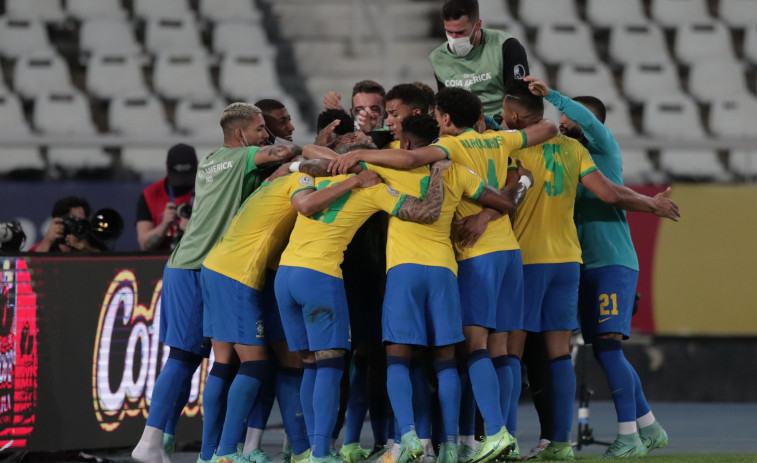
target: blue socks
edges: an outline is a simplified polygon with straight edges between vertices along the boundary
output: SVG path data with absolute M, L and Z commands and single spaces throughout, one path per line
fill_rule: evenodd
M 203 403 L 204 411 L 202 437 L 200 456 L 203 460 L 210 460 L 217 448 L 227 407 L 227 399 L 229 388 L 236 374 L 238 365 L 234 364 L 224 364 L 215 361 L 207 378 L 203 394 Z
M 359 441 L 363 423 L 368 407 L 367 387 L 368 365 L 367 361 L 357 356 L 353 356 L 354 364 L 352 375 L 350 379 L 349 398 L 347 408 L 346 425 L 344 441 L 344 445 L 350 444 Z
M 266 359 L 262 361 L 250 361 L 241 363 L 238 371 L 229 389 L 228 394 L 226 417 L 223 426 L 223 430 L 218 446 L 217 455 L 226 455 L 236 452 L 241 432 L 246 428 L 246 419 L 252 407 L 261 384 L 265 377 L 270 364 Z
M 185 382 L 176 402 L 172 415 L 169 418 L 164 429 L 164 433 L 175 436 L 176 432 L 176 426 L 183 410 L 187 403 L 191 389 L 191 380 L 186 382 Z
M 330 454 L 330 441 L 335 426 L 339 406 L 340 390 L 339 386 L 344 367 L 344 357 L 316 360 L 316 374 L 312 400 L 315 422 L 312 449 L 312 455 L 317 458 L 324 457 Z
M 171 347 L 168 358 L 159 375 L 152 393 L 150 409 L 146 425 L 152 427 L 164 430 L 170 418 L 175 412 L 176 406 L 183 408 L 186 403 L 178 404 L 182 390 L 191 380 L 192 376 L 202 360 L 202 356 Z
M 304 368 L 300 392 L 300 398 L 310 446 L 313 446 L 313 437 L 315 422 L 313 403 L 313 396 L 315 384 L 316 372 L 316 364 L 304 362 L 303 364 Z
M 470 380 L 479 409 L 485 422 L 487 435 L 490 436 L 499 432 L 504 423 L 500 401 L 499 381 L 487 349 L 481 349 L 470 353 L 467 361 Z
M 475 418 L 476 414 L 475 399 L 468 371 L 464 365 L 459 365 L 458 370 L 461 386 L 461 399 L 460 406 L 459 429 L 459 434 L 463 436 L 473 436 L 475 433 Z
M 443 361 L 434 361 L 434 368 L 437 374 L 438 382 L 439 399 L 444 424 L 445 442 L 457 442 L 460 407 L 461 395 L 461 387 L 455 359 Z
M 652 411 L 651 410 L 646 400 L 642 387 L 640 379 L 637 373 L 631 364 L 626 360 L 624 355 L 624 359 L 629 369 L 633 375 L 635 384 L 634 390 L 635 394 L 635 402 L 636 412 L 635 417 L 638 418 L 643 416 Z
M 504 421 L 509 432 L 514 435 L 515 429 L 509 426 L 517 423 L 516 417 L 510 418 L 510 409 L 512 397 L 513 379 L 509 359 L 507 355 L 503 355 L 491 359 L 494 368 L 496 373 L 499 386 L 500 410 Z
M 302 405 L 300 399 L 300 392 L 303 374 L 303 370 L 295 368 L 281 367 L 277 375 L 275 384 L 276 394 L 285 431 L 290 441 L 293 453 L 299 455 L 310 447 L 310 443 L 308 437 L 302 410 Z
M 268 366 L 266 374 L 266 380 L 261 385 L 254 403 L 247 419 L 247 427 L 250 428 L 265 430 L 268 419 L 272 410 L 275 399 L 275 389 L 277 369 L 275 362 L 268 362 Z M 245 429 L 239 442 L 244 442 L 246 435 L 246 429 Z
M 387 356 L 387 390 L 395 416 L 396 422 L 399 427 L 399 432 L 400 436 L 414 429 L 415 423 L 412 399 L 413 391 L 409 374 L 410 359 L 396 356 Z
M 621 340 L 605 339 L 600 338 L 593 342 L 593 349 L 595 357 L 605 372 L 612 395 L 616 411 L 618 422 L 635 422 L 636 418 L 635 390 L 635 379 L 623 354 Z
M 552 441 L 557 442 L 569 442 L 573 416 L 573 412 L 576 390 L 576 379 L 570 355 L 566 355 L 550 360 L 549 364 L 551 373 L 552 396 L 554 428 Z
M 412 390 L 413 413 L 416 433 L 420 439 L 431 439 L 431 400 L 430 387 L 426 379 L 421 362 L 412 360 L 409 371 Z

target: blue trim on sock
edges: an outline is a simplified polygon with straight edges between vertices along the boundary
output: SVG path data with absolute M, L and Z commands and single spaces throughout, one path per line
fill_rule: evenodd
M 169 358 L 193 365 L 196 367 L 202 362 L 203 358 L 201 355 L 195 354 L 191 352 L 185 351 L 177 348 L 171 347 L 170 349 L 168 358 Z
M 616 350 L 622 350 L 622 344 L 621 340 L 600 338 L 593 341 L 594 349 L 602 352 Z
M 332 368 L 344 371 L 345 366 L 345 362 L 344 357 L 332 357 L 334 358 L 322 359 L 316 361 L 316 369 L 327 368 Z
M 448 360 L 438 361 L 433 361 L 434 369 L 437 374 L 444 370 L 449 369 L 457 369 L 457 362 L 453 359 Z
M 303 362 L 303 369 L 315 369 L 316 367 L 316 363 L 314 362 Z
M 469 354 L 467 360 L 467 367 L 470 368 L 472 364 L 473 364 L 479 360 L 486 358 L 489 358 L 489 354 L 488 350 L 484 349 L 481 349 L 474 351 Z
M 408 358 L 401 357 L 397 356 L 387 356 L 387 367 L 394 365 L 401 365 L 405 366 L 409 371 L 411 364 L 411 360 Z
M 301 377 L 304 373 L 304 369 L 302 368 L 284 367 L 279 367 L 279 373 L 284 375 L 291 376 L 297 376 Z
M 509 366 L 509 359 L 507 355 L 501 355 L 503 356 L 498 356 L 491 359 L 493 365 L 495 369 L 507 366 Z
M 549 363 L 554 363 L 559 362 L 565 360 L 570 360 L 572 364 L 572 357 L 569 355 L 565 355 L 563 356 L 557 357 L 549 360 Z M 563 441 L 559 441 L 557 442 L 561 442 Z
M 236 375 L 239 364 L 226 364 L 218 362 L 214 362 L 209 373 L 209 375 L 217 377 L 225 381 L 231 382 Z
M 267 360 L 260 360 L 258 361 L 249 361 L 241 363 L 237 374 L 257 379 L 261 381 L 261 382 L 268 377 L 268 371 L 271 363 Z

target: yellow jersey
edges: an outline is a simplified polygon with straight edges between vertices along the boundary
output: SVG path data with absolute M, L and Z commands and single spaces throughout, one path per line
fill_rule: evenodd
M 514 164 L 509 153 L 525 147 L 527 139 L 524 131 L 487 131 L 481 135 L 471 128 L 456 136 L 444 135 L 431 145 L 443 149 L 452 161 L 464 165 L 486 180 L 487 184 L 499 190 L 505 185 L 508 167 Z M 453 241 L 456 257 L 458 261 L 467 259 L 494 252 L 519 249 L 519 244 L 513 232 L 509 216 L 505 215 L 489 223 L 485 232 L 472 247 L 462 247 L 453 234 Z M 482 206 L 467 197 L 460 202 L 455 215 L 455 220 L 482 212 Z
M 307 268 L 342 279 L 342 270 L 340 266 L 344 258 L 344 252 L 357 230 L 370 216 L 379 211 L 384 211 L 396 216 L 405 199 L 406 195 L 399 193 L 387 185 L 382 183 L 368 188 L 351 190 L 340 197 L 327 208 L 308 217 L 298 214 L 288 245 L 281 256 L 280 265 Z M 348 178 L 348 174 L 331 177 L 318 177 L 315 182 L 318 189 L 334 185 Z
M 448 268 L 457 274 L 457 266 L 450 238 L 451 225 L 455 211 L 463 197 L 478 199 L 486 185 L 483 179 L 462 165 L 453 163 L 443 174 L 444 194 L 440 218 L 432 224 L 423 224 L 402 220 L 395 217 L 390 218 L 388 227 L 386 257 L 388 270 L 395 266 L 407 263 Z M 430 183 L 430 166 L 425 166 L 409 170 L 398 170 L 361 162 L 363 168 L 375 171 L 380 175 L 385 183 L 401 192 L 423 199 Z
M 265 282 L 265 269 L 276 261 L 286 246 L 288 237 L 294 225 L 297 214 L 291 203 L 291 197 L 298 192 L 307 189 L 315 189 L 313 178 L 303 173 L 293 173 L 270 182 L 264 182 L 243 202 L 225 233 L 208 254 L 203 263 L 205 267 L 258 290 L 262 290 Z
M 399 149 L 401 148 L 399 140 L 393 140 L 393 141 L 387 144 L 382 148 L 384 149 Z
M 597 169 L 587 150 L 578 141 L 559 135 L 542 144 L 517 151 L 512 154 L 513 159 L 520 159 L 524 166 L 533 173 L 534 183 L 527 193 L 515 216 L 513 228 L 521 247 L 524 264 L 577 262 L 581 263 L 581 250 L 574 221 L 574 206 L 577 187 L 581 178 Z

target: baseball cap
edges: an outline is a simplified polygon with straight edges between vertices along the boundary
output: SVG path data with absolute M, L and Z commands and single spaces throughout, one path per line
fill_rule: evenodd
M 191 146 L 179 143 L 169 148 L 166 161 L 168 182 L 173 186 L 178 187 L 188 187 L 194 185 L 197 171 L 198 162 L 195 149 Z

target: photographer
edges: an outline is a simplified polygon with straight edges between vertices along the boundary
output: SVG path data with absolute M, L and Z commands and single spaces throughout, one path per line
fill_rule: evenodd
M 166 162 L 167 174 L 164 178 L 152 184 L 144 189 L 137 204 L 137 219 L 136 226 L 139 245 L 141 251 L 156 250 L 172 250 L 180 239 L 188 223 L 191 212 L 191 208 L 194 197 L 194 185 L 198 163 L 195 149 L 191 146 L 184 144 L 177 144 L 168 150 Z
M 42 241 L 29 248 L 31 252 L 100 252 L 105 249 L 102 244 L 94 240 L 88 239 L 88 227 L 82 224 L 88 224 L 87 218 L 90 213 L 90 207 L 87 199 L 75 197 L 65 197 L 55 202 L 52 211 L 52 221 L 48 230 Z

